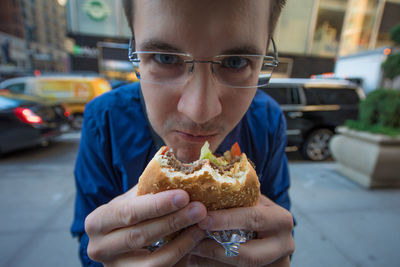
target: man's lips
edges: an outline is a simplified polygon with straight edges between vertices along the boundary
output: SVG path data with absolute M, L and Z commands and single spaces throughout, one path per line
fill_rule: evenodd
M 194 134 L 180 131 L 176 131 L 177 134 L 183 139 L 190 142 L 201 143 L 205 143 L 203 142 L 208 141 L 216 136 L 218 134 Z

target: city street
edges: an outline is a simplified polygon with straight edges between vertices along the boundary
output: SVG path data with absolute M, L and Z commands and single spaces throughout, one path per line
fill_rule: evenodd
M 400 190 L 378 190 L 368 191 L 349 181 L 335 172 L 335 162 L 313 163 L 301 160 L 295 152 L 289 155 L 292 181 L 291 196 L 293 204 L 293 210 L 297 223 L 295 230 L 296 251 L 292 259 L 292 266 L 318 267 L 335 266 L 347 267 L 360 266 L 397 266 L 400 260 L 398 250 L 400 239 L 399 229 L 400 221 Z M 0 266 L 8 267 L 21 266 L 79 266 L 78 252 L 78 242 L 70 237 L 69 228 L 72 221 L 75 189 L 73 175 L 73 167 L 79 143 L 80 133 L 67 133 L 57 142 L 45 147 L 38 147 L 8 155 L 0 159 L 0 211 L 3 218 L 0 222 Z
M 2 217 L 0 224 L 0 248 L 1 252 L 0 261 L 0 266 L 66 266 L 80 266 L 78 255 L 78 242 L 70 237 L 69 228 L 72 221 L 75 189 L 73 175 L 73 167 L 79 143 L 79 134 L 66 134 L 59 142 L 51 144 L 47 147 L 38 147 L 14 153 L 0 159 L 0 210 Z

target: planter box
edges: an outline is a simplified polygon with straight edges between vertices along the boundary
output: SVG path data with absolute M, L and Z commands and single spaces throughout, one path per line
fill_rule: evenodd
M 333 158 L 338 162 L 337 170 L 346 177 L 353 181 L 358 183 L 367 188 L 371 188 L 382 187 L 391 188 L 395 187 L 400 188 L 400 137 L 393 138 L 383 135 L 351 130 L 345 127 L 341 127 L 336 131 L 340 134 L 334 136 L 330 142 L 330 147 Z

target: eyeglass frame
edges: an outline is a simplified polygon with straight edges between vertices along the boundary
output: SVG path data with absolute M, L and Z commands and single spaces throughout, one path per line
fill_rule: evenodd
M 160 51 L 133 51 L 135 50 L 133 37 L 130 37 L 129 43 L 128 54 L 129 61 L 135 66 L 136 64 L 140 63 L 140 59 L 134 57 L 135 54 L 143 53 L 144 54 L 168 54 L 180 56 L 185 56 L 191 58 L 191 60 L 184 60 L 184 63 L 189 64 L 193 64 L 189 71 L 189 72 L 193 72 L 194 68 L 194 63 L 205 63 L 218 64 L 222 64 L 222 61 L 210 60 L 195 60 L 191 54 L 187 53 L 174 52 Z M 279 64 L 278 53 L 274 39 L 271 37 L 270 39 L 272 44 L 273 50 L 273 56 L 269 56 L 265 55 L 263 57 L 263 61 L 262 66 L 260 72 L 263 66 L 267 66 L 272 68 L 271 71 L 271 77 L 274 70 Z M 243 55 L 250 56 L 263 56 L 258 54 L 225 54 L 219 55 L 213 57 L 214 59 L 223 56 L 245 56 Z M 237 86 L 227 85 L 234 88 L 248 88 L 248 86 Z M 253 87 L 260 87 L 265 86 L 269 81 L 270 77 L 266 84 L 255 86 Z M 272 58 L 272 62 L 263 63 L 267 60 L 271 60 Z M 214 68 L 212 68 L 212 69 L 214 73 Z

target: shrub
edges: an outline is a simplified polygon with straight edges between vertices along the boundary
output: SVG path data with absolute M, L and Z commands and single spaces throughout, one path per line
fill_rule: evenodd
M 390 30 L 390 35 L 391 39 L 395 44 L 396 45 L 400 45 L 400 24 L 397 25 L 393 28 Z
M 383 73 L 385 78 L 393 79 L 397 76 L 400 75 L 400 53 L 393 53 L 388 56 L 386 60 L 382 65 Z M 391 39 L 394 43 L 396 45 L 400 45 L 400 24 L 399 24 L 395 26 L 395 27 L 391 29 L 390 34 Z
M 378 89 L 367 95 L 366 99 L 361 102 L 359 106 L 359 119 L 356 121 L 347 121 L 345 125 L 352 129 L 384 134 L 392 136 L 400 135 L 400 90 L 384 89 Z
M 400 75 L 400 53 L 395 53 L 397 54 L 392 54 L 388 56 L 384 63 L 382 65 L 384 76 L 385 77 L 391 79 L 395 78 L 396 76 Z

